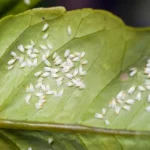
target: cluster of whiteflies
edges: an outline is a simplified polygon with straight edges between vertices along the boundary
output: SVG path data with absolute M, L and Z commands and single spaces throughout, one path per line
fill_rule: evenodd
M 95 114 L 95 118 L 99 119 L 103 119 L 105 121 L 106 125 L 109 125 L 110 123 L 106 118 L 106 113 L 109 109 L 113 109 L 117 116 L 123 108 L 124 110 L 129 111 L 131 110 L 131 106 L 137 101 L 143 100 L 142 99 L 142 93 L 146 91 L 150 91 L 150 80 L 149 82 L 150 74 L 150 60 L 147 60 L 146 68 L 144 68 L 144 74 L 146 74 L 148 79 L 146 79 L 144 84 L 142 85 L 134 85 L 129 88 L 128 91 L 121 91 L 117 94 L 116 98 L 113 98 L 110 102 L 107 108 L 102 108 L 102 112 L 101 113 L 97 113 Z M 129 76 L 131 77 L 135 76 L 137 72 L 137 68 L 133 67 L 135 68 L 130 68 L 129 72 Z M 148 94 L 147 97 L 147 102 L 150 102 L 150 94 Z M 147 108 L 146 106 L 146 111 L 149 112 L 150 112 L 150 106 L 148 106 Z M 135 97 L 134 98 L 132 94 L 134 94 Z M 129 97 L 132 96 L 132 98 Z
M 26 90 L 27 96 L 26 94 L 25 100 L 26 104 L 30 103 L 32 97 L 35 96 L 38 98 L 38 102 L 35 105 L 36 109 L 41 109 L 46 102 L 48 96 L 52 95 L 55 97 L 60 97 L 64 94 L 65 87 L 75 87 L 80 89 L 84 89 L 86 87 L 84 81 L 79 77 L 86 76 L 86 71 L 82 67 L 88 63 L 88 61 L 83 59 L 85 55 L 85 52 L 76 52 L 70 53 L 72 52 L 68 49 L 64 52 L 64 56 L 60 56 L 56 51 L 52 56 L 52 58 L 50 57 L 51 51 L 53 47 L 50 43 L 46 45 L 44 45 L 40 44 L 38 50 L 35 46 L 35 42 L 31 40 L 30 44 L 25 46 L 21 44 L 17 47 L 18 51 L 17 52 L 13 51 L 9 54 L 12 56 L 12 59 L 8 61 L 8 70 L 9 70 L 13 69 L 17 61 L 19 62 L 20 68 L 30 67 L 34 67 L 38 65 L 39 59 L 43 62 L 45 66 L 40 70 L 39 71 L 34 73 L 34 75 L 37 79 L 37 83 L 33 84 L 34 83 L 29 83 L 29 85 Z M 49 28 L 49 24 L 45 23 L 42 29 L 42 32 L 44 32 Z M 56 84 L 56 88 L 52 89 L 50 81 L 48 81 L 52 79 Z M 68 36 L 70 36 L 72 32 L 70 26 L 68 26 L 67 32 Z M 43 35 L 42 39 L 45 40 L 48 38 L 49 34 L 48 32 Z

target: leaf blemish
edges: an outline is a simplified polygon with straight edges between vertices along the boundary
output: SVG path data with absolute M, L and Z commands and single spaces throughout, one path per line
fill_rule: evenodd
M 120 80 L 123 81 L 125 81 L 129 79 L 128 73 L 126 72 L 122 72 L 120 76 Z

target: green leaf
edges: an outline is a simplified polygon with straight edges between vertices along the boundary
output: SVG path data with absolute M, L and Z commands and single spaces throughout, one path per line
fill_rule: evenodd
M 25 0 L 4 0 L 0 2 L 0 16 L 1 18 L 5 16 L 17 14 L 25 11 L 32 8 L 38 4 L 41 0 L 31 0 L 30 3 L 31 4 L 27 4 L 23 1 Z
M 116 141 L 115 137 L 122 147 L 127 147 L 129 143 L 134 145 L 133 137 L 137 135 L 137 141 L 142 139 L 143 135 L 146 142 L 146 148 L 150 148 L 146 140 L 150 130 L 149 121 L 150 123 L 149 113 L 145 110 L 148 105 L 147 99 L 148 95 L 148 90 L 142 92 L 142 98 L 140 101 L 136 100 L 136 96 L 139 92 L 138 85 L 145 86 L 145 81 L 149 80 L 144 73 L 144 69 L 146 62 L 149 57 L 149 28 L 135 29 L 125 26 L 121 20 L 107 12 L 99 10 L 85 9 L 66 12 L 62 6 L 57 8 L 41 9 L 31 10 L 19 15 L 7 17 L 0 21 L 0 32 L 1 38 L 0 43 L 1 47 L 0 56 L 0 128 L 40 130 L 70 131 L 91 133 L 107 133 L 112 140 Z M 51 63 L 52 67 L 56 67 L 53 63 L 53 56 L 56 51 L 62 58 L 64 62 L 64 54 L 66 49 L 70 49 L 71 53 L 78 52 L 82 54 L 83 50 L 86 54 L 82 60 L 88 60 L 88 64 L 82 67 L 88 73 L 84 76 L 77 76 L 85 83 L 86 88 L 82 90 L 76 87 L 67 87 L 66 83 L 71 81 L 65 77 L 64 83 L 59 87 L 56 86 L 56 79 L 52 78 L 47 78 L 43 80 L 44 84 L 50 84 L 51 89 L 59 91 L 64 88 L 63 97 L 55 97 L 51 95 L 43 99 L 47 101 L 40 110 L 35 108 L 38 101 L 37 97 L 33 94 L 29 104 L 25 103 L 26 89 L 31 83 L 36 86 L 38 78 L 33 74 L 43 69 L 45 65 L 42 61 L 41 57 L 44 52 L 40 47 L 41 43 L 43 45 L 51 44 L 53 48 L 50 51 L 50 55 L 48 59 Z M 11 59 L 10 52 L 15 51 L 19 55 L 25 55 L 20 53 L 17 48 L 21 44 L 24 46 L 29 45 L 31 40 L 35 42 L 35 46 L 40 52 L 38 59 L 38 66 L 34 67 L 26 67 L 21 69 L 17 60 L 12 70 L 8 70 L 7 62 Z M 124 110 L 120 104 L 116 104 L 122 108 L 117 116 L 115 110 L 108 107 L 112 100 L 122 89 L 126 94 L 125 103 L 129 99 L 133 99 L 134 103 L 131 107 L 130 111 Z M 102 108 L 106 108 L 107 111 L 103 119 L 99 119 L 95 118 L 95 113 L 101 113 Z M 136 75 L 132 77 L 129 76 L 129 68 L 136 67 L 138 71 Z M 136 86 L 135 92 L 130 95 L 127 91 L 132 85 Z M 46 23 L 50 24 L 48 30 L 44 32 L 40 31 Z M 87 149 L 91 149 L 90 142 L 91 139 L 86 138 Z M 45 33 L 50 33 L 47 40 L 42 39 Z M 67 30 L 70 25 L 72 33 L 69 36 Z M 102 135 L 98 134 L 99 139 L 98 145 L 95 149 L 101 144 L 100 140 Z M 109 120 L 110 124 L 106 125 L 105 120 Z M 79 63 L 75 63 L 75 67 L 79 66 Z M 92 142 L 97 142 L 94 137 Z M 61 72 L 60 76 L 64 75 Z
M 0 133 L 0 147 L 1 149 L 10 150 L 26 150 L 30 147 L 34 150 L 42 150 L 40 149 L 47 150 L 98 150 L 100 149 L 103 150 L 109 149 L 108 150 L 114 149 L 117 150 L 121 150 L 123 149 L 128 150 L 133 149 L 142 150 L 140 149 L 148 150 L 150 146 L 149 139 L 147 136 L 126 136 L 112 135 L 100 134 L 102 135 L 85 133 L 87 134 L 72 133 L 68 132 L 66 133 L 50 132 L 36 131 L 8 130 L 1 130 Z M 50 139 L 51 143 L 48 143 L 48 139 Z

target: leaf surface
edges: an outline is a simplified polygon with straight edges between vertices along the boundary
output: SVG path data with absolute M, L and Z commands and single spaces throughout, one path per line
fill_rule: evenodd
M 99 10 L 85 9 L 66 12 L 62 6 L 57 8 L 41 9 L 34 9 L 19 15 L 5 18 L 0 21 L 0 33 L 1 37 L 0 44 L 1 45 L 0 58 L 0 127 L 5 128 L 43 130 L 50 130 L 63 131 L 67 130 L 79 132 L 107 133 L 113 135 L 113 140 L 119 142 L 121 146 L 127 147 L 126 142 L 128 143 L 134 139 L 132 135 L 138 135 L 137 140 L 141 139 L 142 136 L 148 136 L 150 128 L 149 123 L 149 113 L 145 110 L 148 105 L 147 98 L 150 91 L 146 90 L 142 92 L 141 101 L 136 100 L 136 96 L 140 91 L 138 86 L 140 85 L 146 88 L 145 82 L 149 82 L 148 76 L 144 74 L 144 68 L 150 52 L 149 49 L 149 28 L 135 29 L 125 26 L 121 20 L 107 12 Z M 36 105 L 38 100 L 35 94 L 42 91 L 40 90 L 33 94 L 29 104 L 25 103 L 26 89 L 32 83 L 35 87 L 39 79 L 33 75 L 38 71 L 43 71 L 45 65 L 42 61 L 42 54 L 45 53 L 39 45 L 47 46 L 49 44 L 53 47 L 49 49 L 50 55 L 47 59 L 51 64 L 53 68 L 60 68 L 60 66 L 56 66 L 53 59 L 55 51 L 65 62 L 64 54 L 68 48 L 72 54 L 85 52 L 85 56 L 79 61 L 88 60 L 88 64 L 82 67 L 86 72 L 86 76 L 77 75 L 77 77 L 85 83 L 86 88 L 81 90 L 77 87 L 67 87 L 66 83 L 72 80 L 66 78 L 66 73 L 61 72 L 59 75 L 65 77 L 63 84 L 57 87 L 55 78 L 50 77 L 43 80 L 44 84 L 49 84 L 52 90 L 60 91 L 62 89 L 65 91 L 61 97 L 57 97 L 53 94 L 43 98 L 45 101 L 41 109 L 36 109 Z M 18 56 L 25 55 L 18 51 L 18 46 L 21 45 L 25 46 L 30 45 L 31 40 L 35 42 L 35 48 L 39 50 L 38 59 L 38 65 L 35 67 L 26 67 L 21 69 L 17 60 L 12 70 L 8 70 L 8 61 L 13 57 L 9 55 L 12 51 L 16 52 Z M 117 116 L 114 109 L 109 108 L 111 100 L 117 96 L 117 94 L 123 90 L 126 96 L 123 105 L 117 104 L 121 109 Z M 94 117 L 97 112 L 101 114 L 102 108 L 106 108 L 107 112 L 101 120 Z M 133 77 L 129 76 L 129 69 L 136 66 L 137 72 Z M 133 86 L 137 86 L 133 94 L 128 94 L 128 89 Z M 85 138 L 88 149 L 92 149 L 89 142 L 92 139 Z M 42 33 L 42 28 L 47 22 L 49 25 L 48 29 Z M 74 62 L 74 68 L 79 67 L 81 62 Z M 129 105 L 126 100 L 134 100 L 134 105 Z M 46 32 L 50 34 L 46 40 L 42 39 Z M 125 110 L 123 107 L 127 105 L 130 111 Z M 71 34 L 67 32 L 69 27 L 71 28 Z M 97 135 L 99 141 L 101 135 Z M 125 135 L 130 136 L 127 140 Z M 107 124 L 106 119 L 111 124 Z M 150 147 L 147 143 L 145 147 Z M 19 28 L 15 28 L 17 24 Z M 93 142 L 98 140 L 94 139 Z M 70 72 L 72 73 L 73 69 Z

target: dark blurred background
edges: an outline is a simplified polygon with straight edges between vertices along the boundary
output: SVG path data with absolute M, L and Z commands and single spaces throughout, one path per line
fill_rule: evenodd
M 150 26 L 150 0 L 43 0 L 39 6 L 45 7 L 54 6 L 62 6 L 66 7 L 67 10 L 70 10 L 84 8 L 89 8 L 102 9 L 107 10 L 115 14 L 123 19 L 127 25 L 139 27 L 146 26 Z

